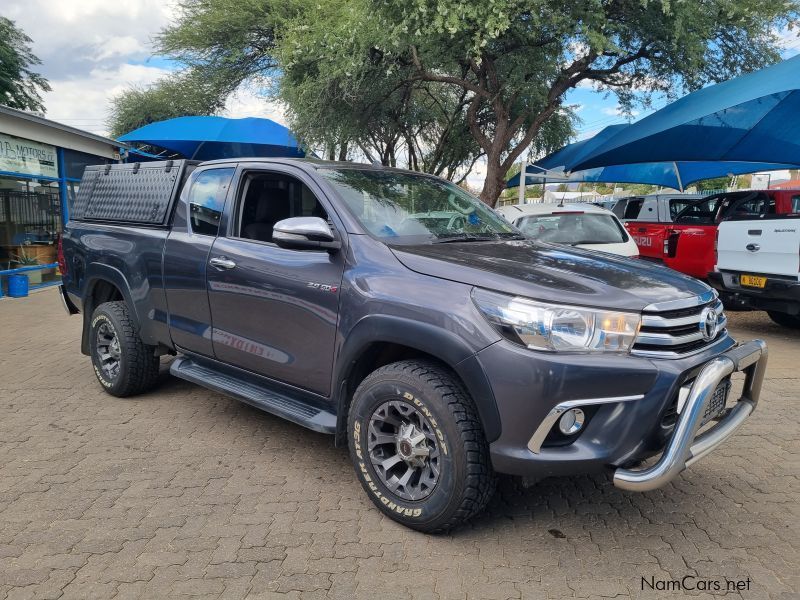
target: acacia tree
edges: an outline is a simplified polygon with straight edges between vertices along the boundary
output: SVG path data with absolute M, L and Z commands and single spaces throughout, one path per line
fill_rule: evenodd
M 131 87 L 112 98 L 108 123 L 109 131 L 114 138 L 150 123 L 180 116 L 202 116 L 216 114 L 224 107 L 226 99 L 235 87 L 237 83 L 214 77 L 210 77 L 204 73 L 190 69 L 167 76 L 146 87 Z
M 487 175 L 481 199 L 493 206 L 504 186 L 505 173 L 563 107 L 565 94 L 575 86 L 588 84 L 617 94 L 624 106 L 630 106 L 638 92 L 662 92 L 673 98 L 678 93 L 764 66 L 779 59 L 776 30 L 797 18 L 798 2 L 777 0 L 705 0 L 701 2 L 678 2 L 663 0 L 495 0 L 486 3 L 463 0 L 373 0 L 370 13 L 383 35 L 377 46 L 385 56 L 408 60 L 414 65 L 412 79 L 443 84 L 468 93 L 470 100 L 466 115 L 471 133 L 487 157 Z
M 798 17 L 798 0 L 494 0 L 252 0 L 182 0 L 180 18 L 159 37 L 159 50 L 206 74 L 227 72 L 236 80 L 280 81 L 276 89 L 287 102 L 295 125 L 337 152 L 371 142 L 376 155 L 391 163 L 403 151 L 409 163 L 425 170 L 436 169 L 418 155 L 453 148 L 459 138 L 441 138 L 449 122 L 467 132 L 469 144 L 486 157 L 487 173 L 481 199 L 493 206 L 503 188 L 505 173 L 529 146 L 549 150 L 563 142 L 573 118 L 563 100 L 568 90 L 584 84 L 616 94 L 625 107 L 658 91 L 670 96 L 761 67 L 779 59 L 777 31 Z M 463 104 L 450 121 L 432 117 L 424 101 L 426 90 Z
M 31 110 L 44 112 L 45 108 L 40 94 L 51 90 L 49 83 L 44 77 L 31 69 L 42 63 L 32 52 L 30 46 L 32 40 L 10 20 L 0 16 L 0 103 L 21 110 Z

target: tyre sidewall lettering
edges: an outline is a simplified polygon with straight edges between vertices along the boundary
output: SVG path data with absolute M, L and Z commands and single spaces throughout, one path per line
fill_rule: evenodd
M 363 422 L 369 419 L 370 415 L 358 414 L 353 421 L 352 430 L 352 442 L 357 464 L 357 472 L 364 482 L 369 491 L 385 508 L 401 517 L 417 520 L 426 520 L 429 516 L 429 510 L 424 506 L 416 506 L 397 498 L 390 497 L 381 484 L 373 478 L 372 472 L 367 464 L 369 457 L 364 448 L 365 438 Z M 443 488 L 449 487 L 445 479 L 450 475 L 448 471 L 452 468 L 450 464 L 450 453 L 446 437 L 433 413 L 424 402 L 405 388 L 396 390 L 395 399 L 401 398 L 415 407 L 427 418 L 436 435 L 444 462 L 441 478 L 436 489 L 429 498 L 433 498 L 443 493 Z M 369 403 L 372 409 L 376 408 L 385 398 L 378 399 L 374 396 L 375 400 Z

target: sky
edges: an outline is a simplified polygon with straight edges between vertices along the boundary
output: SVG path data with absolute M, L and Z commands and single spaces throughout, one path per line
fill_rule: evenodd
M 132 2 L 114 2 L 107 0 L 0 0 L 0 14 L 16 22 L 32 39 L 33 52 L 43 61 L 38 70 L 49 80 L 52 90 L 44 95 L 47 118 L 102 135 L 107 133 L 108 112 L 111 98 L 131 86 L 145 86 L 166 75 L 175 65 L 153 54 L 152 38 L 178 14 L 174 0 L 136 0 Z M 568 92 L 566 103 L 574 105 L 581 120 L 577 133 L 578 140 L 589 137 L 608 125 L 628 122 L 628 117 L 622 114 L 614 96 L 599 93 L 589 87 L 581 87 Z M 280 106 L 245 90 L 230 98 L 224 114 L 234 117 L 255 116 L 267 117 L 285 124 L 284 112 Z M 800 39 L 795 31 L 785 31 L 781 33 L 786 58 L 800 52 Z M 477 164 L 467 182 L 480 188 L 485 171 L 482 164 Z M 656 100 L 655 109 L 663 106 L 664 100 Z M 633 114 L 634 118 L 645 116 L 645 112 Z
M 102 135 L 106 135 L 110 98 L 132 86 L 145 86 L 168 74 L 176 65 L 153 54 L 152 38 L 176 15 L 175 3 L 168 0 L 136 0 L 132 2 L 115 2 L 107 0 L 0 0 L 0 14 L 14 21 L 33 40 L 32 49 L 42 62 L 37 70 L 48 79 L 53 90 L 43 95 L 47 118 Z M 255 96 L 252 92 L 243 91 L 230 100 L 225 113 L 233 117 L 264 116 L 281 122 L 285 121 L 281 107 Z

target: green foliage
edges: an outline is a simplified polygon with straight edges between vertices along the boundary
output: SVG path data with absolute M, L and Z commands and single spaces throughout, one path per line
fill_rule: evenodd
M 633 195 L 646 195 L 654 193 L 658 190 L 657 186 L 646 184 L 627 184 L 626 187 L 626 191 Z
M 15 263 L 21 267 L 30 266 L 34 266 L 40 264 L 38 258 L 34 255 L 27 252 L 24 246 L 20 246 L 19 252 L 16 254 L 11 254 L 10 257 L 13 263 Z
M 722 177 L 702 180 L 695 184 L 696 189 L 700 192 L 710 190 L 726 189 L 730 184 L 731 178 L 726 176 Z
M 292 127 L 308 142 L 325 148 L 328 156 L 346 157 L 354 148 L 389 165 L 403 160 L 411 167 L 452 176 L 479 155 L 486 157 L 487 175 L 481 198 L 492 206 L 503 189 L 506 174 L 528 147 L 538 154 L 561 146 L 572 133 L 576 118 L 564 101 L 567 91 L 581 84 L 616 94 L 624 108 L 647 102 L 654 91 L 671 96 L 763 66 L 779 59 L 777 32 L 798 18 L 798 0 L 486 0 L 182 0 L 180 19 L 159 38 L 160 50 L 211 77 L 225 72 L 234 81 L 254 80 L 274 92 L 287 104 Z
M 22 110 L 45 111 L 40 93 L 52 90 L 46 79 L 31 69 L 42 63 L 32 52 L 30 46 L 32 41 L 24 32 L 17 28 L 14 22 L 0 15 L 0 104 Z
M 563 96 L 568 90 L 582 83 L 617 94 L 623 107 L 631 107 L 641 93 L 662 92 L 671 97 L 708 82 L 726 79 L 743 71 L 756 69 L 779 58 L 776 30 L 797 18 L 798 3 L 769 0 L 708 0 L 701 2 L 671 2 L 655 0 L 496 0 L 480 3 L 464 0 L 374 0 L 372 13 L 384 35 L 378 46 L 384 53 L 405 57 L 416 66 L 415 76 L 426 81 L 437 81 L 472 92 L 469 116 L 488 115 L 482 119 L 471 119 L 471 131 L 488 156 L 487 180 L 482 198 L 490 204 L 502 188 L 502 176 L 553 117 L 563 110 Z
M 147 87 L 132 87 L 113 98 L 108 125 L 112 137 L 118 137 L 139 127 L 153 122 L 181 116 L 211 115 L 218 112 L 224 107 L 225 101 L 235 83 L 208 76 L 202 71 L 190 70 L 166 77 Z

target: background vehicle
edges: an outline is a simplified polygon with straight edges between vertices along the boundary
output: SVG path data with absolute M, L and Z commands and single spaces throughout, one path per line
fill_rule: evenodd
M 763 215 L 754 219 L 735 217 L 720 224 L 718 232 L 718 256 L 716 270 L 710 276 L 710 281 L 721 293 L 727 305 L 767 311 L 773 321 L 787 327 L 800 328 L 800 214 L 790 215 Z
M 658 215 L 660 222 L 625 221 L 625 226 L 633 236 L 643 257 L 663 262 L 668 267 L 700 279 L 707 279 L 717 260 L 714 249 L 718 224 L 727 218 L 790 213 L 800 209 L 800 190 L 773 190 L 763 191 L 749 190 L 723 193 L 688 202 L 674 198 L 647 203 L 643 201 L 641 209 Z
M 716 263 L 715 244 L 719 224 L 728 219 L 758 217 L 765 215 L 792 213 L 798 206 L 800 198 L 800 191 L 792 190 L 770 190 L 768 191 L 737 191 L 710 196 L 687 207 L 676 216 L 672 225 L 668 226 L 668 235 L 664 247 L 664 264 L 683 273 L 702 279 L 708 278 Z
M 598 206 L 586 203 L 562 204 L 537 203 L 502 207 L 497 211 L 529 237 L 544 242 L 564 244 L 626 256 L 639 256 L 639 250 L 617 217 L 610 211 Z
M 668 224 L 672 222 L 677 214 L 702 196 L 690 194 L 655 194 L 646 196 L 623 198 L 615 205 L 613 211 L 622 221 L 637 245 L 641 258 L 662 260 L 664 244 L 667 237 Z
M 128 396 L 146 391 L 158 382 L 159 356 L 174 353 L 171 374 L 231 396 L 348 444 L 356 475 L 370 500 L 391 519 L 422 531 L 445 531 L 480 511 L 492 495 L 495 472 L 533 477 L 612 470 L 617 487 L 641 491 L 660 488 L 731 435 L 756 407 L 766 361 L 766 346 L 758 340 L 738 345 L 728 335 L 722 306 L 709 286 L 665 268 L 608 254 L 533 242 L 463 189 L 433 176 L 371 166 L 276 158 L 188 163 L 184 161 L 91 167 L 85 173 L 60 245 L 62 293 L 68 312 L 83 312 L 82 352 L 90 356 L 97 380 L 113 396 Z M 731 373 L 748 372 L 742 396 L 726 408 Z M 655 465 L 638 471 L 629 466 L 660 452 Z M 466 216 L 458 224 L 444 211 Z

